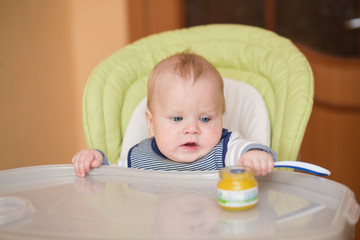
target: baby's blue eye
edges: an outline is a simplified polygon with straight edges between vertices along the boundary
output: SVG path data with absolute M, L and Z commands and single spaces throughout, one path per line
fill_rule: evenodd
M 202 117 L 201 116 L 200 121 L 205 122 L 209 122 L 210 120 L 210 118 L 208 117 Z
M 181 121 L 184 119 L 181 117 L 172 117 L 172 120 L 176 122 Z

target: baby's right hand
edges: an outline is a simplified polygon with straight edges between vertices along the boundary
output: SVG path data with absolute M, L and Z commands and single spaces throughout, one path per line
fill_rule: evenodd
M 101 166 L 103 162 L 103 156 L 99 151 L 92 149 L 85 149 L 76 153 L 72 159 L 72 162 L 74 165 L 75 170 L 78 176 L 83 177 L 90 171 L 90 168 L 95 168 Z

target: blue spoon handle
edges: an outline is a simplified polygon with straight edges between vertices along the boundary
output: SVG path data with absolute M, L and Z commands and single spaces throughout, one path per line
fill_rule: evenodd
M 291 168 L 307 172 L 318 175 L 323 176 L 328 176 L 332 173 L 330 171 L 326 169 L 316 165 L 310 163 L 295 161 L 280 161 L 274 163 L 274 167 L 276 168 L 278 167 Z

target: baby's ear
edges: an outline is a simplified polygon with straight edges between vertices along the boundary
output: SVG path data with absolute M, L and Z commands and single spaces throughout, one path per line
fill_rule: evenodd
M 153 122 L 153 118 L 151 112 L 150 113 L 149 109 L 146 109 L 145 113 L 147 126 L 148 128 L 149 133 L 153 138 L 154 136 L 154 131 Z

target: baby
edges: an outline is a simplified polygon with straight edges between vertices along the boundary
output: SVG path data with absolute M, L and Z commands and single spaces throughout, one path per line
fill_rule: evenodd
M 225 103 L 222 77 L 215 67 L 202 57 L 192 53 L 184 52 L 168 57 L 157 64 L 149 76 L 147 98 L 146 120 L 149 132 L 152 137 L 142 141 L 129 150 L 127 158 L 121 165 L 127 167 L 143 169 L 188 171 L 195 170 L 217 170 L 226 166 L 241 165 L 253 168 L 257 176 L 264 175 L 272 171 L 277 154 L 267 146 L 242 138 L 240 134 L 223 129 L 222 117 L 225 111 Z M 76 153 L 72 160 L 77 174 L 82 177 L 93 168 L 110 164 L 102 151 L 91 149 L 85 149 Z

